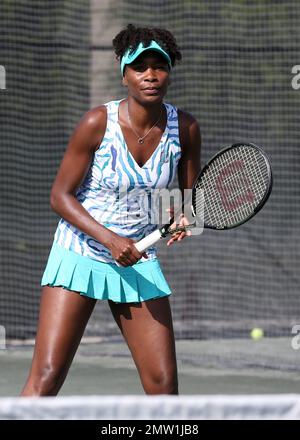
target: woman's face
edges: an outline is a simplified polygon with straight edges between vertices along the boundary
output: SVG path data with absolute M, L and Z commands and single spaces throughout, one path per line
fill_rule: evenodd
M 161 101 L 166 94 L 170 79 L 170 71 L 169 66 L 164 57 L 157 52 L 149 50 L 144 52 L 135 60 L 130 64 L 125 66 L 125 73 L 123 79 L 123 85 L 128 86 L 128 94 L 143 103 L 157 102 Z

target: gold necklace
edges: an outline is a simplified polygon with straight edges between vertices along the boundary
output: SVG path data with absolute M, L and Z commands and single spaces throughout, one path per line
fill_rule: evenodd
M 129 122 L 132 130 L 136 135 L 138 138 L 138 142 L 139 144 L 143 144 L 145 138 L 158 123 L 160 121 L 162 114 L 163 107 L 162 109 L 161 107 L 161 111 L 158 119 L 155 123 L 148 131 L 145 135 L 141 137 L 135 130 L 132 125 L 131 119 L 129 114 L 129 110 L 128 101 L 127 103 L 127 113 Z

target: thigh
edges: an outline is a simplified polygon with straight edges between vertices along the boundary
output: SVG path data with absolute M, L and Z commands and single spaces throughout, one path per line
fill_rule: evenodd
M 61 287 L 54 287 L 44 286 L 42 292 L 40 306 L 39 321 L 36 339 L 32 370 L 48 367 L 49 368 L 68 368 L 70 365 L 75 354 L 89 318 L 95 305 L 96 300 L 83 296 L 76 292 L 66 290 Z
M 142 379 L 145 376 L 160 376 L 164 371 L 168 374 L 177 376 L 175 345 L 171 311 L 168 297 L 164 297 L 157 299 L 149 300 L 138 304 L 134 303 L 123 304 L 119 304 L 109 301 L 110 308 L 117 323 L 127 343 Z

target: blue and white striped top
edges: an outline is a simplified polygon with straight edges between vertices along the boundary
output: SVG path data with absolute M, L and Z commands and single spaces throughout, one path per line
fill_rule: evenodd
M 179 139 L 178 118 L 177 108 L 164 102 L 167 112 L 167 122 L 165 130 L 157 147 L 145 164 L 141 168 L 137 163 L 128 149 L 118 122 L 118 110 L 121 100 L 106 102 L 107 112 L 107 122 L 106 131 L 102 141 L 96 150 L 88 172 L 83 182 L 76 192 L 76 198 L 95 220 L 119 235 L 139 240 L 157 228 L 157 211 L 158 201 L 154 194 L 165 188 L 169 188 L 175 177 L 178 163 L 181 156 L 181 151 Z M 61 218 L 58 224 L 53 240 L 59 245 L 80 254 L 102 262 L 116 263 L 109 250 L 100 243 Z M 138 261 L 147 261 L 157 257 L 157 248 L 153 246 L 147 249 L 148 260 L 143 257 Z

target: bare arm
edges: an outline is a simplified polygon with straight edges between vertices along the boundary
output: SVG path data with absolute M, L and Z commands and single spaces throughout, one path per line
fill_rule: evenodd
M 196 119 L 191 115 L 183 111 L 179 111 L 179 125 L 180 143 L 182 152 L 180 160 L 178 164 L 178 181 L 182 196 L 184 199 L 184 189 L 191 189 L 201 169 L 201 137 L 199 125 Z M 166 245 L 171 245 L 174 241 L 181 240 L 187 235 L 191 235 L 190 231 L 179 233 L 171 238 Z M 190 222 L 184 217 L 179 223 L 179 225 L 186 225 Z
M 54 211 L 71 224 L 95 239 L 105 246 L 109 244 L 111 237 L 113 233 L 103 226 L 98 223 L 84 208 L 78 201 L 75 196 L 75 192 L 85 178 L 91 163 L 94 152 L 104 136 L 106 124 L 106 110 L 104 105 L 87 112 L 79 122 L 74 131 L 69 141 L 68 145 L 51 190 L 50 201 L 51 206 Z
M 201 137 L 199 125 L 196 119 L 192 116 L 184 112 L 180 112 L 180 142 L 182 150 L 182 154 L 178 166 L 178 175 L 179 187 L 182 192 L 186 189 L 191 189 L 201 169 Z
M 94 152 L 101 142 L 105 133 L 107 116 L 105 106 L 100 106 L 86 113 L 76 127 L 71 137 L 51 190 L 50 202 L 52 209 L 68 222 L 102 244 L 110 250 L 112 256 L 117 262 L 123 266 L 127 266 L 135 264 L 142 256 L 147 257 L 146 253 L 141 254 L 134 246 L 135 241 L 129 238 L 120 236 L 97 222 L 80 203 L 75 197 L 75 193 L 77 189 L 83 181 L 90 167 Z

